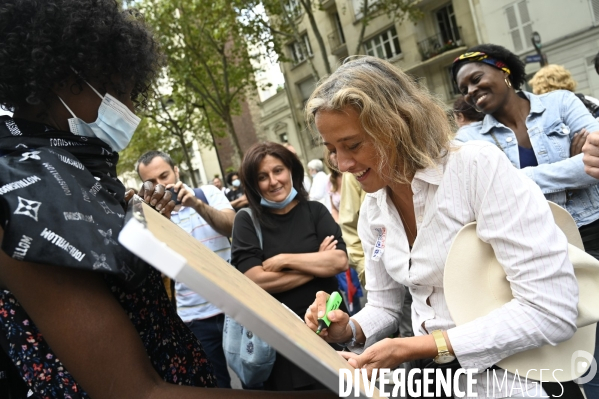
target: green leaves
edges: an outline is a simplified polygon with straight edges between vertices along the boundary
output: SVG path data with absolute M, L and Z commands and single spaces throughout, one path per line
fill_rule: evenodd
M 249 49 L 257 48 L 265 39 L 265 31 L 260 22 L 247 17 L 254 3 L 238 0 L 142 0 L 139 5 L 146 16 L 147 21 L 153 28 L 167 58 L 166 85 L 173 89 L 173 100 L 183 115 L 191 115 L 189 107 L 203 107 L 200 113 L 209 112 L 216 118 L 211 118 L 213 130 L 232 135 L 240 158 L 242 154 L 230 116 L 240 112 L 240 102 L 249 90 L 255 90 L 254 69 L 250 61 Z M 202 116 L 189 127 L 194 129 L 207 123 Z M 179 124 L 183 127 L 183 119 Z

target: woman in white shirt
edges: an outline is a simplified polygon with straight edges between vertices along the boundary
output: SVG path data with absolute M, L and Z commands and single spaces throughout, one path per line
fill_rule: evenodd
M 353 174 L 368 194 L 361 207 L 358 231 L 364 248 L 368 301 L 367 306 L 351 318 L 345 312 L 335 311 L 328 315 L 333 324 L 320 335 L 329 342 L 344 343 L 360 354 L 342 352 L 352 366 L 364 368 L 394 368 L 404 362 L 425 359 L 419 365 L 453 360 L 460 367 L 482 371 L 514 353 L 548 344 L 554 345 L 571 337 L 576 330 L 578 288 L 567 252 L 566 238 L 556 227 L 546 201 L 538 187 L 511 165 L 505 156 L 492 144 L 480 142 L 459 143 L 451 141 L 452 133 L 443 105 L 408 76 L 387 62 L 373 57 L 365 57 L 346 63 L 316 88 L 307 104 L 307 122 L 319 132 L 328 151 L 336 153 L 339 170 Z M 486 316 L 457 327 L 451 317 L 444 296 L 443 279 L 445 260 L 454 237 L 463 226 L 476 220 L 479 239 L 491 244 L 508 277 L 515 300 Z M 405 285 L 413 296 L 412 315 L 415 337 L 387 339 L 397 330 Z M 319 292 L 305 319 L 310 328 L 317 330 L 317 317 L 324 315 L 327 293 Z M 486 377 L 479 373 L 475 387 L 480 398 L 488 395 Z M 449 353 L 442 357 L 434 338 L 445 340 Z M 531 396 L 533 386 L 524 383 L 520 395 Z M 496 397 L 507 397 L 513 392 L 495 388 Z M 465 378 L 460 380 L 461 389 L 465 387 Z

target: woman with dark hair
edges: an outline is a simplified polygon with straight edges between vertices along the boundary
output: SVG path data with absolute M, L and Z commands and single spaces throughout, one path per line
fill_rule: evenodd
M 239 211 L 234 222 L 231 264 L 299 316 L 303 317 L 317 292 L 323 290 L 330 292 L 338 289 L 335 275 L 348 269 L 348 260 L 340 229 L 324 205 L 318 202 L 307 200 L 307 194 L 303 186 L 304 169 L 297 156 L 280 144 L 268 142 L 255 144 L 245 154 L 240 171 L 240 175 L 252 214 Z M 266 390 L 301 390 L 323 388 L 318 382 L 278 353 L 273 370 L 265 385 Z M 252 218 L 258 222 L 262 237 L 261 243 Z
M 599 124 L 575 94 L 566 90 L 558 90 L 539 95 L 519 90 L 525 80 L 524 63 L 510 51 L 498 45 L 484 44 L 468 49 L 467 53 L 460 56 L 453 62 L 453 76 L 466 101 L 486 116 L 481 127 L 467 126 L 459 130 L 456 139 L 461 141 L 482 140 L 493 143 L 502 150 L 514 166 L 520 169 L 539 186 L 547 199 L 567 209 L 578 225 L 586 251 L 599 260 L 599 206 L 599 181 L 585 173 L 581 150 L 588 132 L 599 131 Z M 586 384 L 585 389 L 591 397 L 599 396 L 599 384 L 595 385 L 595 392 L 591 395 Z
M 135 105 L 142 105 L 162 60 L 155 41 L 135 10 L 124 10 L 116 0 L 3 0 L 0 4 L 0 106 L 14 113 L 14 117 L 0 116 L 0 350 L 8 356 L 11 369 L 0 370 L 13 377 L 10 388 L 0 393 L 3 398 L 158 398 L 265 397 L 269 394 L 191 388 L 215 386 L 215 377 L 199 343 L 181 321 L 169 301 L 159 274 L 117 242 L 127 208 L 125 188 L 116 177 L 117 152 L 126 147 L 140 120 L 133 112 Z M 168 218 L 175 204 L 164 186 L 145 183 L 139 195 Z
M 462 128 L 464 126 L 474 124 L 473 126 L 481 126 L 485 115 L 477 110 L 465 101 L 463 97 L 458 97 L 455 101 L 453 105 L 453 111 L 455 120 L 458 128 Z
M 503 47 L 490 44 L 483 44 L 472 48 L 455 60 L 453 66 L 453 75 L 467 103 L 486 115 L 482 127 L 468 126 L 460 129 L 456 138 L 461 141 L 482 140 L 493 143 L 504 152 L 514 166 L 518 167 L 539 186 L 547 198 L 568 210 L 575 220 L 580 230 L 587 252 L 599 258 L 599 241 L 591 239 L 599 232 L 599 207 L 589 205 L 599 203 L 599 182 L 585 173 L 581 150 L 587 134 L 581 131 L 593 132 L 599 130 L 599 123 L 590 114 L 574 93 L 562 89 L 539 95 L 519 90 L 525 79 L 524 64 L 519 58 Z
M 243 186 L 241 185 L 241 181 L 239 177 L 239 172 L 233 171 L 228 173 L 226 177 L 226 181 L 230 188 L 226 195 L 227 198 L 236 212 L 240 209 L 246 207 L 248 203 L 245 195 Z

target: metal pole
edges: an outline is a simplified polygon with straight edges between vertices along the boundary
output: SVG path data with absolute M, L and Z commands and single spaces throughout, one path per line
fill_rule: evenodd
M 542 45 L 541 38 L 539 33 L 535 31 L 535 32 L 532 33 L 531 38 L 532 43 L 537 53 L 540 57 L 540 63 L 541 67 L 545 66 L 548 64 L 546 55 L 542 52 Z

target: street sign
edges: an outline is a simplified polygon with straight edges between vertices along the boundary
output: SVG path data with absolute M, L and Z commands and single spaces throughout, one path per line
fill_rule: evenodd
M 529 55 L 525 57 L 525 63 L 530 63 L 541 62 L 542 57 L 541 56 L 540 54 L 535 54 L 533 55 Z

